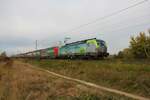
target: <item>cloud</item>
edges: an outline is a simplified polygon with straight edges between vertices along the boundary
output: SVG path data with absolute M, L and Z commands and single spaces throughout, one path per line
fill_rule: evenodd
M 90 25 L 70 32 L 69 30 L 79 26 L 83 24 L 87 23 L 121 9 L 127 7 L 140 1 L 130 0 L 111 0 L 113 1 L 107 0 L 0 0 L 0 48 L 7 51 L 10 54 L 16 53 L 19 48 L 23 51 L 30 49 L 34 49 L 35 40 L 38 40 L 39 48 L 49 47 L 58 43 L 58 41 L 63 41 L 64 37 L 71 37 L 70 42 L 84 39 L 96 37 L 105 40 L 108 44 L 110 54 L 111 53 L 116 53 L 120 50 L 129 46 L 129 40 L 131 35 L 137 35 L 140 31 L 144 31 L 150 27 L 149 18 L 150 20 L 150 14 L 149 10 L 150 6 L 148 3 L 143 4 L 124 12 L 112 17 L 108 18 L 104 20 L 97 21 L 96 23 Z

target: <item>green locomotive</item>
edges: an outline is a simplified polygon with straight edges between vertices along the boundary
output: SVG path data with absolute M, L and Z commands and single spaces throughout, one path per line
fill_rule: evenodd
M 106 57 L 110 54 L 108 53 L 107 52 L 107 47 L 105 41 L 96 39 L 97 38 L 94 38 L 90 39 L 84 40 L 76 42 L 75 42 L 68 44 L 65 45 L 59 48 L 59 57 L 62 58 L 80 58 L 78 57 L 83 58 L 88 58 L 92 57 L 96 58 L 101 57 Z

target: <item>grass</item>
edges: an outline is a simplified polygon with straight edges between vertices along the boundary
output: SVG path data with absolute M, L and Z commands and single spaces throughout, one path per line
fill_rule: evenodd
M 0 77 L 1 75 L 0 84 L 0 100 L 121 100 L 132 100 L 128 98 L 123 96 L 119 96 L 114 94 L 103 92 L 96 92 L 98 91 L 94 89 L 90 89 L 90 87 L 87 87 L 80 84 L 62 79 L 54 76 L 49 75 L 41 71 L 35 70 L 30 68 L 28 64 L 21 63 L 14 61 L 16 62 L 4 62 L 0 63 Z
M 29 62 L 42 68 L 48 69 L 48 70 L 52 71 L 68 76 L 84 80 L 95 83 L 101 85 L 113 88 L 124 91 L 136 94 L 143 96 L 150 97 L 150 61 L 148 60 L 118 60 L 120 59 L 116 60 L 72 60 L 43 60 L 39 61 L 35 60 L 30 60 Z

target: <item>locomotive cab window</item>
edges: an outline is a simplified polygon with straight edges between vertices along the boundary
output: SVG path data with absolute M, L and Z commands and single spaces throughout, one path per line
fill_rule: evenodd
M 103 41 L 99 40 L 98 42 L 97 40 L 97 44 L 101 46 L 106 46 L 106 43 Z

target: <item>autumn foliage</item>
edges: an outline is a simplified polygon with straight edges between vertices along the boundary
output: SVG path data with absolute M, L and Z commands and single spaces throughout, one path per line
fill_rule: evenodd
M 130 45 L 129 48 L 124 49 L 124 50 L 119 52 L 117 56 L 119 58 L 150 58 L 150 30 L 148 35 L 147 36 L 145 32 L 140 32 L 138 36 L 134 37 L 132 36 L 130 41 Z

